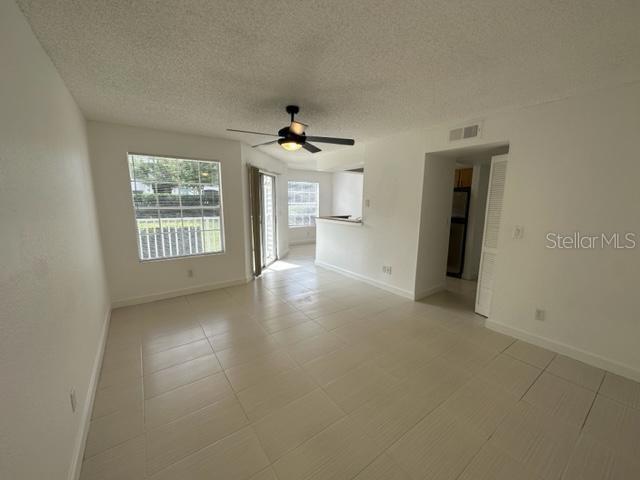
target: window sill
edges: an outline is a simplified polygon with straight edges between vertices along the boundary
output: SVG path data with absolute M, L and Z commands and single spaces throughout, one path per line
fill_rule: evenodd
M 139 263 L 143 264 L 150 263 L 179 260 L 184 259 L 192 259 L 196 257 L 204 257 L 224 255 L 226 252 L 223 250 L 219 252 L 201 253 L 185 255 L 165 257 L 146 259 L 138 259 Z

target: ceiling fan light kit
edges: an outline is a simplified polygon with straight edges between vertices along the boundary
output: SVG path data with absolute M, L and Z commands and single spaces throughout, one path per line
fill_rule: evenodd
M 286 138 L 281 138 L 276 142 L 284 149 L 288 151 L 296 151 L 302 148 L 303 144 L 298 142 L 298 141 Z
M 299 112 L 299 107 L 295 105 L 290 105 L 286 107 L 286 112 L 290 114 L 291 120 L 290 125 L 283 127 L 275 134 L 232 129 L 227 129 L 227 131 L 260 135 L 279 137 L 278 139 L 252 146 L 256 147 L 278 143 L 284 149 L 288 151 L 296 151 L 302 148 L 311 153 L 317 153 L 322 150 L 308 141 L 324 143 L 353 146 L 356 142 L 352 139 L 331 137 L 307 136 L 305 132 L 306 124 L 299 122 L 294 119 L 295 115 Z

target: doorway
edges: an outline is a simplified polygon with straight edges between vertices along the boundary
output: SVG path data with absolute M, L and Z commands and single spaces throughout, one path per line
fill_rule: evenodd
M 422 198 L 423 211 L 421 218 L 415 296 L 423 302 L 451 310 L 457 315 L 478 318 L 478 314 L 489 317 L 493 283 L 492 266 L 497 258 L 485 242 L 485 216 L 488 223 L 489 237 L 499 228 L 499 213 L 495 207 L 499 205 L 492 199 L 490 177 L 498 159 L 509 151 L 509 145 L 505 142 L 427 153 Z M 497 193 L 501 186 L 496 184 L 492 189 Z M 505 176 L 495 175 L 496 181 Z
M 256 277 L 260 276 L 263 270 L 278 259 L 277 210 L 276 174 L 265 172 L 256 166 L 248 165 L 248 188 L 250 207 L 251 259 L 253 274 Z
M 277 240 L 276 217 L 276 179 L 274 175 L 264 173 L 260 173 L 261 183 L 261 206 L 262 210 L 261 214 L 262 260 L 262 267 L 265 268 L 277 260 Z
M 468 185 L 454 187 L 452 207 L 450 231 L 447 265 L 447 276 L 461 278 L 463 273 L 465 258 L 469 219 L 469 211 L 471 195 L 471 178 Z M 456 170 L 456 174 L 461 170 Z

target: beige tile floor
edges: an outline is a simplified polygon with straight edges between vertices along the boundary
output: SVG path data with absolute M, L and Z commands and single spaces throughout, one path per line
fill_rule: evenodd
M 452 280 L 448 289 L 421 302 L 412 302 L 313 265 L 313 251 L 306 247 L 293 250 L 285 260 L 275 264 L 258 280 L 247 285 L 114 310 L 81 475 L 83 479 L 219 479 L 223 480 L 386 479 L 509 479 L 640 479 L 640 384 L 486 329 L 473 313 L 473 284 Z

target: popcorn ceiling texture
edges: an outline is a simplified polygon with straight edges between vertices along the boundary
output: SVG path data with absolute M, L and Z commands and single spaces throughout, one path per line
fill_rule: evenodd
M 238 139 L 257 144 L 266 138 L 225 133 L 226 127 L 273 132 L 287 123 L 284 105 L 297 102 L 302 108 L 300 120 L 310 124 L 310 134 L 349 136 L 359 141 L 502 107 L 533 104 L 585 91 L 640 80 L 640 1 L 541 0 L 473 0 L 272 1 L 232 1 L 186 0 L 179 1 L 17 0 L 20 7 L 86 116 L 90 119 Z M 264 150 L 291 160 L 291 155 L 274 146 Z

